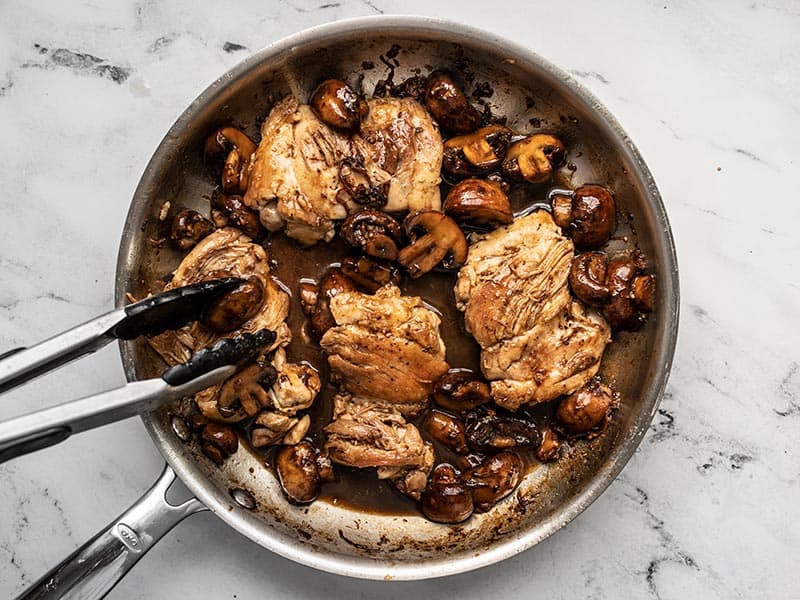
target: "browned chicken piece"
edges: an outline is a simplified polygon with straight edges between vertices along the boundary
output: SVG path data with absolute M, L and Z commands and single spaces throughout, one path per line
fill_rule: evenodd
M 347 160 L 348 169 L 358 171 L 368 179 L 364 185 L 389 201 L 383 208 L 390 211 L 426 209 L 440 209 L 439 181 L 443 144 L 436 125 L 421 105 L 412 99 L 375 99 L 369 101 L 370 113 L 362 124 L 360 133 L 349 136 L 330 127 L 317 118 L 309 106 L 299 104 L 295 98 L 287 97 L 273 108 L 261 129 L 262 138 L 250 165 L 249 184 L 243 200 L 247 206 L 259 212 L 261 222 L 268 230 L 275 231 L 285 226 L 287 235 L 307 245 L 330 240 L 334 234 L 334 221 L 341 219 L 360 206 L 351 195 L 352 187 L 345 186 L 340 178 L 340 164 Z
M 334 396 L 333 421 L 325 427 L 327 438 L 325 450 L 333 461 L 340 464 L 357 468 L 376 467 L 384 468 L 384 478 L 398 475 L 405 470 L 430 470 L 433 462 L 432 447 L 422 439 L 418 429 L 390 406 L 368 398 L 362 398 L 345 393 Z
M 353 154 L 362 161 L 368 177 L 373 187 L 386 185 L 386 204 L 381 208 L 388 212 L 427 210 L 441 210 L 441 202 L 439 186 L 443 151 L 443 143 L 437 126 L 423 106 L 412 98 L 375 98 L 368 101 L 369 113 L 366 119 L 362 122 L 360 134 L 353 137 Z
M 597 373 L 606 344 L 610 341 L 610 328 L 600 313 L 588 308 L 578 301 L 573 301 L 559 316 L 537 325 L 527 332 L 483 349 L 481 359 L 482 370 L 490 381 L 493 400 L 504 409 L 515 410 L 524 404 L 543 402 L 571 393 L 582 386 Z
M 525 404 L 547 401 L 576 390 L 597 373 L 606 344 L 610 341 L 610 328 L 601 314 L 571 299 L 567 281 L 574 249 L 571 241 L 563 235 L 546 211 L 537 211 L 486 235 L 470 247 L 467 262 L 460 272 L 455 289 L 457 307 L 465 313 L 465 325 L 482 347 L 481 366 L 484 374 L 491 383 L 492 397 L 498 405 L 513 411 Z
M 510 226 L 498 228 L 470 246 L 466 264 L 460 270 L 455 288 L 456 307 L 465 312 L 466 327 L 482 347 L 490 346 L 500 341 L 527 332 L 534 324 L 551 319 L 567 306 L 571 299 L 567 282 L 574 250 L 572 242 L 562 234 L 546 211 L 538 211 L 516 220 Z
M 283 348 L 291 339 L 291 333 L 285 321 L 289 311 L 289 297 L 271 278 L 265 249 L 236 228 L 226 227 L 215 231 L 197 244 L 183 259 L 165 290 L 219 277 L 257 278 L 264 289 L 263 303 L 256 314 L 234 331 L 217 333 L 198 322 L 148 338 L 148 342 L 169 365 L 184 362 L 199 349 L 210 346 L 223 337 L 234 337 L 242 333 L 268 329 L 275 331 L 277 335 L 274 344 L 264 351 L 276 350 L 271 366 L 275 374 L 267 383 L 257 370 L 244 376 L 238 374 L 222 385 L 213 386 L 195 394 L 195 401 L 205 417 L 222 422 L 237 422 L 265 408 L 290 416 L 309 407 L 321 388 L 319 375 L 308 366 L 286 363 Z M 234 397 L 235 404 L 230 405 L 220 396 L 224 393 Z M 238 377 L 240 381 L 234 390 L 232 380 Z
M 285 225 L 287 235 L 305 244 L 313 244 L 321 240 L 329 241 L 334 235 L 333 221 L 347 216 L 346 201 L 339 195 L 340 187 L 338 168 L 340 160 L 349 153 L 349 138 L 320 121 L 308 105 L 300 105 L 294 97 L 289 96 L 274 106 L 261 128 L 262 138 L 251 162 L 248 188 L 243 200 L 248 207 L 259 211 L 261 223 L 269 230 L 276 231 Z
M 336 324 L 323 335 L 320 344 L 327 353 L 333 377 L 343 389 L 355 395 L 379 400 L 391 404 L 404 414 L 413 414 L 424 408 L 435 381 L 449 370 L 445 359 L 445 347 L 439 332 L 440 319 L 435 313 L 424 306 L 421 297 L 401 297 L 399 288 L 388 284 L 372 295 L 355 292 L 342 292 L 331 299 L 330 308 Z

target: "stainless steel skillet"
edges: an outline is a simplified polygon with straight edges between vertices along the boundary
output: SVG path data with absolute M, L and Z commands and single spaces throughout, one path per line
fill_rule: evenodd
M 207 508 L 261 546 L 298 562 L 333 573 L 372 579 L 422 579 L 467 571 L 497 562 L 532 546 L 560 529 L 594 501 L 620 472 L 640 442 L 656 410 L 666 384 L 677 337 L 678 307 L 678 273 L 672 237 L 659 192 L 641 156 L 618 123 L 591 94 L 564 73 L 532 52 L 486 32 L 443 21 L 417 17 L 376 17 L 342 21 L 298 33 L 257 53 L 221 77 L 196 99 L 174 124 L 151 159 L 133 198 L 121 242 L 116 281 L 116 303 L 122 305 L 128 292 L 140 296 L 178 264 L 178 254 L 148 243 L 159 236 L 159 215 L 164 202 L 201 209 L 213 183 L 201 157 L 202 141 L 216 125 L 234 121 L 257 138 L 258 122 L 274 101 L 291 92 L 303 99 L 322 78 L 339 77 L 353 82 L 362 77 L 364 89 L 371 91 L 378 80 L 385 78 L 395 53 L 395 81 L 442 66 L 466 79 L 490 83 L 495 93 L 489 100 L 495 113 L 509 115 L 509 125 L 518 130 L 555 132 L 567 144 L 569 164 L 552 187 L 573 187 L 589 181 L 608 184 L 617 196 L 622 224 L 619 233 L 640 246 L 658 280 L 657 309 L 642 332 L 620 337 L 608 350 L 601 373 L 624 398 L 613 425 L 598 439 L 573 445 L 559 461 L 529 473 L 517 492 L 486 515 L 477 515 L 461 527 L 440 526 L 418 517 L 364 514 L 320 501 L 302 509 L 286 504 L 271 473 L 260 465 L 258 458 L 242 450 L 219 468 L 191 446 L 179 441 L 166 410 L 143 416 L 144 424 L 169 466 L 151 491 L 84 548 L 28 590 L 27 598 L 73 593 L 75 597 L 101 597 L 153 543 L 188 514 Z M 144 343 L 122 343 L 121 352 L 126 375 L 130 380 L 150 377 L 164 367 Z M 163 498 L 175 472 L 197 498 L 171 508 Z M 540 193 L 543 201 L 549 186 L 543 186 Z

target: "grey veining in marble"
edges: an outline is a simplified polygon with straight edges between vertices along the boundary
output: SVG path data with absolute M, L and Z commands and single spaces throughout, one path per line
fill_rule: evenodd
M 286 35 L 318 23 L 377 13 L 429 14 L 479 26 L 527 46 L 569 71 L 604 102 L 639 146 L 659 185 L 673 226 L 681 268 L 682 313 L 679 343 L 668 391 L 646 438 L 626 469 L 601 498 L 568 527 L 533 549 L 493 567 L 439 581 L 391 584 L 350 580 L 298 566 L 260 549 L 208 513 L 191 517 L 159 544 L 109 596 L 118 599 L 175 598 L 429 597 L 438 598 L 800 598 L 800 255 L 797 141 L 800 137 L 800 4 L 794 1 L 559 3 L 387 0 L 205 2 L 0 2 L 0 350 L 33 342 L 111 308 L 116 249 L 130 198 L 150 155 L 176 117 L 212 80 L 250 53 Z M 63 445 L 0 466 L 0 597 L 12 597 L 127 507 L 157 478 L 162 462 L 138 420 L 131 420 L 74 437 Z M 112 348 L 2 398 L 0 417 L 123 383 L 116 349 Z

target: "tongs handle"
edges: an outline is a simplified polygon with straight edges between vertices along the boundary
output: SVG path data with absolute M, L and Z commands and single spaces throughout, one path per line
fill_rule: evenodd
M 97 350 L 114 339 L 133 339 L 142 335 L 155 335 L 170 329 L 176 329 L 197 318 L 210 301 L 241 284 L 243 280 L 239 278 L 226 278 L 206 281 L 170 290 L 108 313 L 29 348 L 15 349 L 0 356 L 0 394 L 40 375 Z
M 217 368 L 180 385 L 174 386 L 159 378 L 133 382 L 120 388 L 72 401 L 31 413 L 0 423 L 0 463 L 11 459 L 61 442 L 73 434 L 152 410 L 166 402 L 184 397 L 223 381 L 236 372 L 235 364 Z

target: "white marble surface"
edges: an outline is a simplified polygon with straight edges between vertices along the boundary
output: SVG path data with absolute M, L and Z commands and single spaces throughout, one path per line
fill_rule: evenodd
M 593 506 L 557 535 L 513 559 L 471 574 L 420 583 L 363 582 L 317 572 L 267 553 L 207 513 L 189 518 L 152 551 L 111 594 L 111 598 L 428 598 L 800 598 L 800 350 L 800 256 L 797 140 L 800 136 L 800 5 L 796 2 L 525 2 L 521 1 L 437 3 L 407 0 L 241 2 L 120 2 L 0 2 L 0 349 L 36 341 L 111 307 L 116 250 L 129 201 L 149 156 L 179 113 L 209 82 L 250 53 L 287 34 L 317 23 L 376 13 L 430 14 L 482 27 L 526 45 L 574 74 L 612 110 L 646 157 L 663 194 L 678 246 L 682 289 L 680 338 L 668 393 L 646 439 L 621 476 Z M 152 483 L 163 463 L 138 420 L 133 419 L 75 437 L 58 447 L 0 466 L 0 598 L 12 597 L 123 510 Z M 121 384 L 124 379 L 114 347 L 2 398 L 0 418 L 19 411 Z M 228 41 L 244 48 L 226 52 Z

